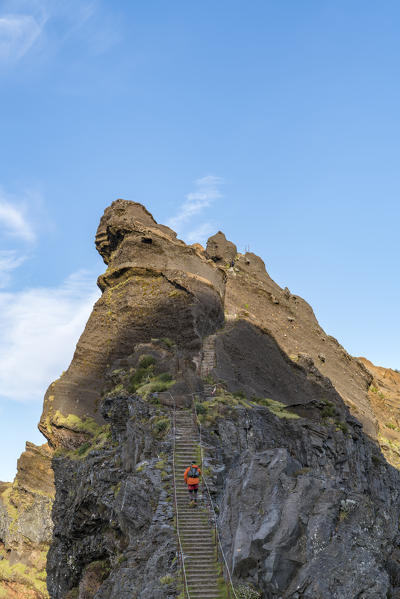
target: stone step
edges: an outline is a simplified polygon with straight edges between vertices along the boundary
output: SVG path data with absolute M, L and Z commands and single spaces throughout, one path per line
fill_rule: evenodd
M 207 542 L 205 541 L 200 541 L 196 540 L 194 541 L 186 540 L 182 539 L 182 544 L 184 551 L 192 553 L 201 549 L 205 551 L 210 551 L 210 556 L 214 555 L 215 545 L 212 541 Z
M 214 537 L 210 530 L 200 530 L 194 534 L 192 530 L 186 529 L 186 530 L 179 526 L 179 531 L 181 539 L 185 541 L 185 543 L 196 542 L 202 542 L 215 545 L 214 541 Z
M 185 555 L 185 563 L 190 560 L 190 567 L 198 567 L 199 569 L 214 568 L 216 564 L 216 555 L 209 553 L 207 555 L 203 552 L 197 553 L 192 555 Z
M 183 479 L 183 473 L 197 455 L 200 445 L 197 427 L 194 425 L 192 412 L 176 414 L 175 425 L 175 436 L 174 459 L 175 464 L 174 483 L 174 497 L 176 495 L 179 530 L 185 559 L 187 579 L 190 591 L 190 599 L 222 599 L 223 595 L 220 590 L 218 584 L 217 556 L 214 538 L 214 524 L 210 519 L 210 514 L 209 510 L 201 499 L 204 495 L 201 491 L 197 497 L 200 503 L 196 506 L 190 507 L 190 497 L 186 484 Z M 214 340 L 208 340 L 210 347 L 204 346 L 203 362 L 209 370 L 214 367 L 215 361 Z
M 197 455 L 198 450 L 197 448 L 192 451 L 190 450 L 177 450 L 174 456 L 175 460 L 175 462 L 180 461 L 190 461 L 190 462 L 194 459 L 200 461 L 201 459 L 201 455 Z
M 185 557 L 185 561 L 187 572 L 195 571 L 199 571 L 200 568 L 202 572 L 216 572 L 216 565 L 217 563 L 216 556 L 210 554 L 208 557 L 204 556 L 199 556 L 190 554 L 190 557 Z M 187 555 L 185 551 L 183 555 Z
M 187 575 L 187 579 L 206 582 L 209 582 L 210 580 L 214 582 L 213 576 L 217 575 L 217 570 L 212 571 L 208 573 L 207 572 L 201 573 L 192 573 L 187 571 L 189 570 L 186 570 Z
M 181 540 L 183 547 L 187 549 L 190 547 L 196 547 L 196 556 L 199 549 L 203 550 L 205 555 L 208 551 L 210 555 L 215 555 L 215 551 L 216 547 L 212 539 L 207 541 L 203 539 L 199 538 L 190 538 L 181 536 Z
M 207 509 L 207 512 L 201 511 L 201 508 L 197 507 L 198 508 L 190 508 L 185 509 L 185 506 L 180 507 L 178 503 L 179 515 L 181 517 L 188 517 L 192 515 L 198 513 L 202 515 L 204 514 L 208 517 L 210 517 Z
M 198 445 L 199 444 L 188 442 L 183 442 L 179 443 L 176 443 L 176 449 L 177 453 L 178 451 L 183 449 L 192 448 L 193 450 L 197 449 Z
M 190 568 L 191 567 L 198 567 L 202 569 L 207 569 L 216 567 L 216 554 L 213 552 L 207 552 L 203 551 L 197 552 L 184 552 L 185 560 L 191 560 Z
M 187 574 L 187 578 L 188 586 L 194 588 L 198 590 L 206 588 L 209 590 L 213 589 L 217 591 L 219 590 L 217 579 L 217 573 L 215 572 L 214 576 L 205 574 L 205 575 L 198 577 L 194 575 Z
M 190 599 L 222 599 L 224 596 L 219 588 L 214 589 L 196 589 L 189 587 Z
M 213 542 L 213 538 L 210 533 L 209 529 L 201 529 L 194 532 L 188 528 L 187 529 L 179 527 L 181 539 L 198 540 L 198 539 Z
M 209 549 L 210 547 L 214 550 L 215 546 L 216 548 L 213 538 L 209 537 L 193 536 L 189 534 L 185 535 L 180 530 L 180 537 L 182 542 L 184 546 L 194 545 L 198 548 L 205 548 Z
M 219 593 L 219 587 L 217 582 L 213 583 L 203 583 L 196 581 L 191 581 L 187 580 L 189 589 L 190 597 L 194 597 L 198 595 L 193 594 L 196 593 L 205 592 L 210 593 Z

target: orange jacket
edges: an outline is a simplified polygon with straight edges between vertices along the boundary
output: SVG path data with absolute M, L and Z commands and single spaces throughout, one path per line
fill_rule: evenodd
M 195 477 L 188 477 L 188 474 L 191 468 L 192 467 L 198 468 L 197 469 L 200 476 L 201 474 L 201 470 L 197 465 L 193 464 L 193 465 L 186 468 L 185 472 L 184 473 L 184 478 L 185 482 L 189 485 L 195 485 L 199 483 L 199 476 Z

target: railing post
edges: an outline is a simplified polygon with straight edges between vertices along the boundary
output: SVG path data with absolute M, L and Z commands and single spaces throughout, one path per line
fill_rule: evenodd
M 228 599 L 232 599 L 230 586 L 229 582 L 227 574 L 226 573 L 225 580 L 228 581 L 227 584 Z

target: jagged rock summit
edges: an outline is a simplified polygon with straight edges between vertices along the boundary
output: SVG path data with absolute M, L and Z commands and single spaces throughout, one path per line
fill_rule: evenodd
M 224 315 L 230 321 L 239 319 L 273 335 L 280 346 L 294 362 L 305 365 L 329 379 L 371 436 L 376 436 L 377 424 L 368 393 L 371 377 L 362 363 L 352 357 L 331 337 L 320 328 L 311 308 L 305 301 L 276 285 L 268 275 L 262 260 L 252 253 L 237 254 L 236 246 L 220 231 L 208 240 L 206 252 L 196 246 L 185 245 L 169 227 L 157 224 L 151 214 L 140 204 L 119 199 L 105 210 L 96 234 L 96 247 L 109 268 L 97 281 L 103 294 L 97 303 L 78 343 L 74 357 L 68 369 L 47 391 L 39 427 L 52 446 L 78 446 L 86 437 L 82 420 L 103 423 L 98 404 L 107 388 L 106 373 L 111 364 L 126 356 L 135 344 L 150 342 L 152 338 L 168 337 L 177 342 L 187 359 L 198 362 L 203 338 L 223 325 Z
M 4 559 L 0 561 L 0 581 L 23 585 L 23 579 L 11 579 L 14 555 L 30 568 L 39 544 L 42 556 L 51 535 L 47 564 L 47 590 L 25 585 L 31 599 L 170 599 L 182 597 L 182 570 L 179 566 L 177 526 L 181 526 L 191 599 L 223 599 L 228 583 L 217 575 L 224 568 L 216 559 L 210 504 L 202 495 L 193 539 L 185 518 L 191 518 L 182 475 L 187 460 L 204 456 L 203 469 L 214 505 L 220 538 L 238 597 L 277 599 L 400 599 L 400 536 L 398 530 L 400 510 L 400 441 L 397 414 L 400 398 L 397 373 L 382 372 L 367 361 L 350 356 L 338 342 L 321 329 L 310 306 L 287 288 L 282 289 L 269 277 L 262 259 L 252 253 L 241 254 L 220 230 L 208 240 L 206 250 L 199 244 L 187 245 L 139 204 L 119 199 L 105 210 L 96 234 L 96 247 L 108 268 L 97 280 L 102 293 L 80 338 L 70 368 L 47 389 L 39 427 L 48 439 L 49 447 L 28 447 L 14 484 L 0 488 L 0 522 Z M 19 529 L 25 540 L 14 532 L 27 523 L 22 505 L 36 514 L 51 501 L 52 477 L 45 484 L 24 472 L 40 453 L 42 466 L 51 462 L 55 493 L 51 527 Z M 37 491 L 29 505 L 20 500 L 32 485 Z

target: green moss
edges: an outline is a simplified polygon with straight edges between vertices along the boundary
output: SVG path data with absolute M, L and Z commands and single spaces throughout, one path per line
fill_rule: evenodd
M 160 392 L 165 391 L 175 384 L 175 380 L 165 380 L 166 373 L 162 373 L 162 374 L 152 378 L 144 384 L 136 388 L 136 392 L 144 398 L 147 398 L 150 393 Z
M 391 423 L 386 423 L 385 426 L 386 427 L 392 430 L 399 431 L 400 431 L 400 429 L 398 427 Z
M 10 518 L 12 522 L 16 521 L 18 514 L 18 510 L 14 504 L 11 500 L 11 494 L 13 490 L 12 483 L 10 483 L 8 488 L 0 495 L 0 499 L 7 511 L 7 513 Z
M 165 345 L 169 348 L 171 348 L 175 345 L 174 341 L 173 341 L 167 337 L 164 337 L 160 339 L 164 344 Z
M 341 430 L 344 434 L 348 434 L 349 430 L 347 424 L 344 423 L 339 421 L 336 421 L 335 423 L 337 432 L 338 431 Z
M 300 416 L 290 411 L 286 405 L 281 402 L 267 398 L 253 398 L 252 401 L 258 405 L 262 405 L 268 408 L 270 412 L 271 412 L 278 417 L 284 419 L 299 419 Z
M 171 374 L 170 374 L 167 372 L 162 372 L 164 373 L 160 373 L 156 378 L 158 381 L 165 382 L 170 382 L 173 380 Z
M 376 455 L 372 455 L 371 458 L 371 460 L 374 465 L 374 466 L 378 466 L 382 464 L 382 460 Z
M 167 574 L 159 579 L 161 584 L 165 585 L 169 585 L 173 583 L 174 581 L 174 577 L 169 574 Z
M 147 382 L 149 382 L 153 374 L 153 365 L 149 365 L 147 368 L 141 367 L 137 368 L 133 375 L 131 377 L 129 381 L 128 387 L 128 391 L 132 392 L 136 392 L 137 389 L 142 385 Z
M 88 417 L 80 418 L 74 414 L 68 414 L 68 416 L 64 416 L 61 412 L 57 410 L 53 416 L 53 421 L 56 426 L 67 428 L 75 432 L 79 432 L 88 434 L 93 436 L 97 435 L 102 428 L 93 418 Z
M 111 442 L 111 428 L 109 424 L 101 426 L 96 424 L 96 429 L 91 428 L 91 438 L 86 441 L 76 449 L 72 450 L 67 450 L 61 447 L 58 448 L 55 453 L 55 457 L 67 457 L 74 460 L 84 459 L 88 455 L 90 451 L 102 449 L 107 444 Z
M 40 571 L 35 568 L 26 566 L 20 563 L 12 565 L 5 559 L 0 561 L 0 580 L 11 582 L 17 582 L 37 591 L 44 598 L 48 598 L 47 586 L 45 580 L 43 580 L 43 571 Z

